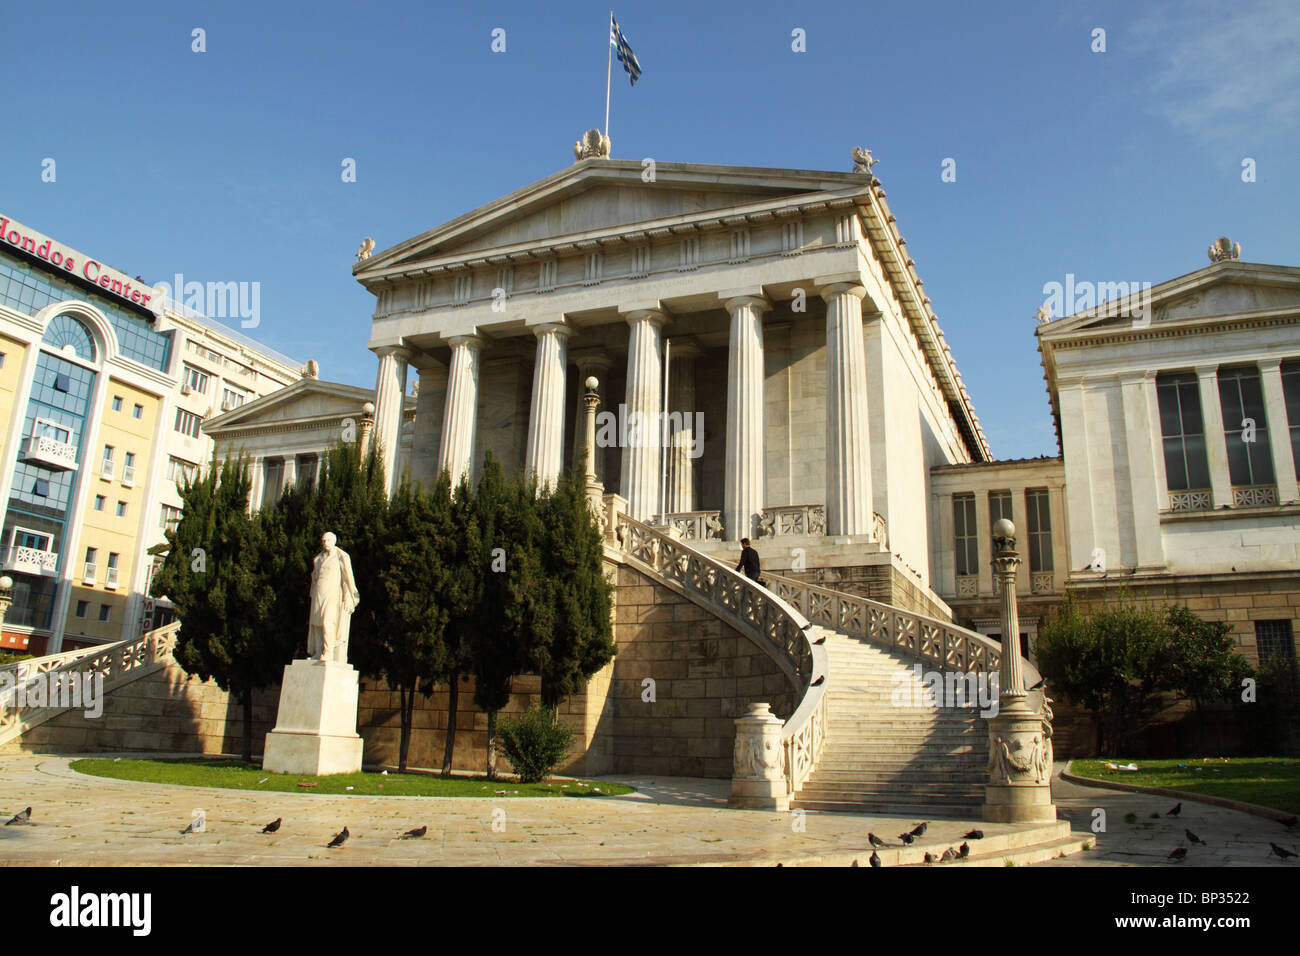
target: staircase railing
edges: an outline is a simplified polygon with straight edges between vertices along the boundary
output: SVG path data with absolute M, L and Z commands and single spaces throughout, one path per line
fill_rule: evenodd
M 97 689 L 106 692 L 145 674 L 172 659 L 180 622 L 174 622 L 134 639 L 23 661 L 4 667 L 4 673 L 13 672 L 14 676 L 3 682 L 4 691 L 0 696 L 0 746 L 18 737 L 23 733 L 69 709 L 62 695 L 56 701 L 49 690 L 75 681 L 80 683 L 102 679 Z M 32 706 L 27 703 L 33 683 L 38 680 L 46 681 L 45 693 L 38 698 L 49 702 L 44 706 Z
M 989 637 L 942 620 L 918 614 L 865 598 L 765 571 L 764 577 L 770 587 L 786 602 L 814 623 L 884 647 L 896 653 L 945 670 L 998 673 L 1000 669 L 1002 645 Z M 1029 661 L 1022 657 L 1022 669 L 1026 686 L 1031 686 L 1041 678 L 1038 669 Z
M 729 624 L 757 641 L 790 679 L 798 704 L 782 729 L 787 791 L 793 794 L 803 785 L 821 756 L 826 737 L 826 694 L 828 659 L 824 646 L 813 643 L 816 628 L 797 610 L 778 595 L 670 535 L 615 511 L 610 522 L 621 554 L 651 571 L 653 576 L 676 585 L 687 595 L 700 599 Z

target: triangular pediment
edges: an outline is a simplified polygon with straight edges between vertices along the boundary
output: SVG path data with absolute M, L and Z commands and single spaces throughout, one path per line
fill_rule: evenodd
M 314 420 L 326 420 L 349 414 L 355 415 L 364 403 L 373 400 L 373 390 L 315 379 L 303 379 L 237 408 L 206 420 L 203 426 L 204 432 L 214 436 L 250 428 L 260 428 L 281 424 Z
M 1077 282 L 1065 284 L 1060 296 L 1067 304 L 1072 291 L 1075 306 L 1085 306 L 1074 313 L 1039 326 L 1039 338 L 1047 341 L 1080 334 L 1142 327 L 1164 323 L 1213 322 L 1227 317 L 1300 307 L 1300 268 L 1231 261 L 1219 263 L 1146 289 L 1136 282 L 1114 284 Z
M 804 195 L 852 193 L 867 188 L 868 178 L 862 174 L 691 164 L 656 164 L 652 182 L 646 182 L 647 169 L 640 161 L 586 160 L 358 263 L 353 272 L 361 282 L 400 270 L 436 260 L 482 253 L 495 255 L 513 248 L 616 230 L 626 230 L 733 210 L 739 211 Z

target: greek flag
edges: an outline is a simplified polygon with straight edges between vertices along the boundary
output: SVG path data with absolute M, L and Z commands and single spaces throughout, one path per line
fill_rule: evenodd
M 615 48 L 617 57 L 629 76 L 631 85 L 634 86 L 642 71 L 637 59 L 611 12 L 610 27 L 610 42 Z

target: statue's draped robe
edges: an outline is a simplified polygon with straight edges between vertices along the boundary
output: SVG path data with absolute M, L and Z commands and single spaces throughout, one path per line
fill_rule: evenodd
M 336 547 L 327 552 L 322 550 L 315 558 L 312 578 L 311 607 L 308 646 L 308 657 L 326 660 L 346 660 L 347 641 L 350 628 L 350 616 L 358 603 L 359 595 L 356 588 L 349 556 L 341 549 Z

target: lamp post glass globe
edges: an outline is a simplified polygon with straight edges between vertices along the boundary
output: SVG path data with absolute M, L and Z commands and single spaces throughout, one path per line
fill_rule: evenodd
M 593 391 L 597 389 L 599 382 L 595 376 L 589 376 L 585 381 L 585 385 L 587 389 Z
M 993 528 L 993 536 L 996 538 L 1012 538 L 1015 534 L 1015 526 L 1009 519 L 1003 518 L 997 521 Z

